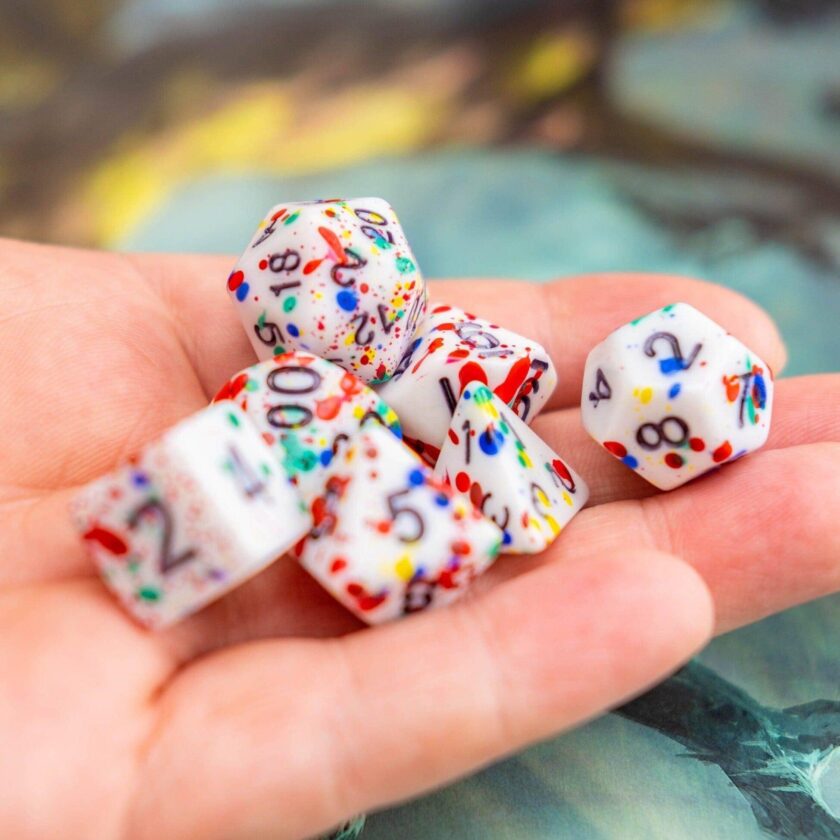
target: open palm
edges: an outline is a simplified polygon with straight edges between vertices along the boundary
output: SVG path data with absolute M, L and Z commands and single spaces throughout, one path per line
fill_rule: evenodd
M 223 286 L 230 260 L 207 257 L 127 257 L 4 242 L 0 252 L 0 836 L 19 838 L 169 838 L 285 838 L 316 834 L 348 816 L 413 795 L 596 714 L 644 689 L 690 656 L 715 631 L 725 630 L 840 587 L 840 374 L 779 381 L 772 436 L 764 451 L 668 495 L 659 495 L 584 436 L 577 409 L 585 354 L 606 332 L 641 313 L 680 299 L 695 304 L 743 339 L 778 372 L 785 352 L 767 315 L 729 291 L 695 281 L 649 276 L 589 277 L 542 286 L 500 281 L 435 282 L 432 297 L 463 307 L 544 343 L 557 366 L 561 384 L 534 428 L 589 481 L 593 500 L 549 551 L 536 558 L 502 558 L 462 604 L 385 627 L 364 630 L 292 562 L 283 559 L 234 593 L 166 633 L 151 635 L 128 620 L 102 587 L 69 525 L 66 504 L 75 491 L 208 400 L 230 375 L 254 360 Z

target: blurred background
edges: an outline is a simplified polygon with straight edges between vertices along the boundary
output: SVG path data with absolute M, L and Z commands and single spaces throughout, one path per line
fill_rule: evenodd
M 398 209 L 426 275 L 505 275 L 538 280 L 580 272 L 615 270 L 678 272 L 712 279 L 743 291 L 773 312 L 791 348 L 790 373 L 840 370 L 840 4 L 835 0 L 192 0 L 0 0 L 0 235 L 115 249 L 239 252 L 267 208 L 278 201 L 339 195 L 383 195 Z M 365 837 L 492 838 L 827 838 L 840 836 L 840 663 L 836 651 L 840 600 L 830 598 L 720 639 L 682 674 L 626 709 L 425 799 L 368 819 Z

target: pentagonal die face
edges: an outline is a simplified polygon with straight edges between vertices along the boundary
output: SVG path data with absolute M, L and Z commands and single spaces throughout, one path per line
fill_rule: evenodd
M 430 464 L 435 464 L 460 396 L 468 383 L 475 381 L 486 386 L 503 402 L 509 405 L 525 422 L 531 422 L 554 390 L 557 380 L 556 370 L 544 348 L 536 342 L 450 305 L 431 304 L 415 338 L 390 381 L 377 390 L 400 417 L 406 441 Z
M 762 447 L 769 433 L 773 393 L 772 373 L 763 361 L 721 327 L 688 304 L 677 303 L 645 316 L 617 330 L 591 352 L 585 368 L 582 401 L 583 424 L 591 436 L 622 462 L 661 489 L 670 490 L 718 466 Z
M 409 345 L 426 305 L 425 284 L 393 208 L 381 198 L 288 203 L 272 208 L 227 280 L 228 290 L 260 360 L 291 350 L 306 350 L 335 362 L 367 382 L 386 382 Z

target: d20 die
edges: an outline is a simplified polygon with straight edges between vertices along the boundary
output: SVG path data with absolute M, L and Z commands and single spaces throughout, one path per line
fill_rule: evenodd
M 177 424 L 127 465 L 85 487 L 72 503 L 72 512 L 78 528 L 107 585 L 134 616 L 147 626 L 159 628 L 173 623 L 227 592 L 277 559 L 308 531 L 312 517 L 255 427 L 238 407 L 228 403 L 213 405 Z
M 426 286 L 393 208 L 381 198 L 284 203 L 272 209 L 228 278 L 227 288 L 260 360 L 296 348 L 333 360 L 367 382 L 388 380 L 408 346 L 426 306 Z
M 588 500 L 589 490 L 584 480 L 541 440 L 534 432 L 485 386 L 477 382 L 468 384 L 460 399 L 434 472 L 462 493 L 468 493 L 474 505 L 502 529 L 504 536 L 502 550 L 508 553 L 538 553 L 548 546 Z
M 767 365 L 726 330 L 688 304 L 677 302 L 635 320 L 612 333 L 588 355 L 582 395 L 582 419 L 587 432 L 617 458 L 660 489 L 670 490 L 720 465 L 762 447 L 770 429 L 774 379 Z
M 553 391 L 557 381 L 556 371 L 546 351 L 537 343 L 456 308 L 441 304 L 432 304 L 414 339 L 391 379 L 378 389 L 379 393 L 400 415 L 406 440 L 430 465 L 435 463 L 461 393 L 469 382 L 476 381 L 486 384 L 501 401 L 511 406 L 522 419 L 529 422 L 536 416 Z
M 306 502 L 310 503 L 323 489 L 324 472 L 343 443 L 368 420 L 376 420 L 398 437 L 402 435 L 398 417 L 376 393 L 355 376 L 332 363 L 304 352 L 280 355 L 246 369 L 229 380 L 216 395 L 215 400 L 232 400 L 245 411 L 263 435 L 264 440 L 271 445 Z
M 455 493 L 445 483 L 438 481 L 408 448 L 380 426 L 368 422 L 331 463 L 323 494 L 312 503 L 314 526 L 310 535 L 297 550 L 302 565 L 340 602 L 367 623 L 376 624 L 424 609 L 443 606 L 459 598 L 471 581 L 494 561 L 502 539 L 501 531 L 474 508 L 467 497 Z

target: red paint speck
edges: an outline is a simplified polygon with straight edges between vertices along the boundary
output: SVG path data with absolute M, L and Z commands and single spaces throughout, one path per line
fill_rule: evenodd
M 459 443 L 459 438 L 456 432 L 451 428 L 448 431 L 448 436 L 450 440 L 453 444 L 458 445 Z
M 689 443 L 692 450 L 696 452 L 704 451 L 706 445 L 704 439 L 695 437 L 690 439 Z
M 240 270 L 232 273 L 229 277 L 227 283 L 228 290 L 232 292 L 236 290 L 244 281 L 245 277 L 244 273 Z
M 346 568 L 348 564 L 346 559 L 339 557 L 334 559 L 330 567 L 331 573 L 336 574 Z
M 457 541 L 452 543 L 451 548 L 452 552 L 457 555 L 463 556 L 471 554 L 471 547 L 469 543 L 465 541 Z
M 464 493 L 468 492 L 470 490 L 471 482 L 469 475 L 462 471 L 457 474 L 455 480 L 455 485 L 458 491 Z
M 99 526 L 94 526 L 83 535 L 83 540 L 97 543 L 103 548 L 110 553 L 117 556 L 122 556 L 128 553 L 128 545 L 120 536 L 106 529 Z
M 721 463 L 730 458 L 733 452 L 732 446 L 729 441 L 726 441 L 712 453 L 712 457 L 715 463 Z
M 265 270 L 268 266 L 268 261 L 264 259 L 259 262 L 259 267 L 261 270 Z
M 613 455 L 618 458 L 624 458 L 627 454 L 627 450 L 625 446 L 619 442 L 612 441 L 608 441 L 603 443 L 604 448 Z
M 677 453 L 672 452 L 665 455 L 664 461 L 669 468 L 677 469 L 681 468 L 684 462 L 682 456 Z

